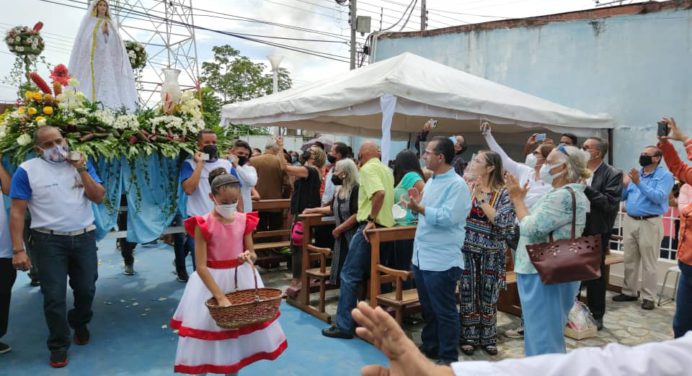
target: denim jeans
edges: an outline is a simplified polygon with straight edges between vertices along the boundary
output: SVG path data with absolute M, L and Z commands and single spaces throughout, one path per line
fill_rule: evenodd
M 175 259 L 175 263 L 176 271 L 179 272 L 186 269 L 186 265 L 185 260 L 188 254 L 192 254 L 193 272 L 195 269 L 194 242 L 194 238 L 184 233 L 177 233 L 173 235 Z M 174 218 L 173 224 L 177 226 L 184 226 L 182 217 L 179 215 Z
M 41 282 L 41 290 L 44 297 L 44 314 L 49 330 L 49 337 L 47 343 L 49 350 L 67 350 L 70 345 L 70 328 L 80 328 L 89 323 L 93 315 L 92 306 L 95 293 L 95 283 L 98 277 L 97 264 L 97 249 L 94 231 L 75 236 L 67 236 L 53 235 L 32 231 L 32 242 L 36 250 L 33 261 L 38 264 Z M 68 275 L 69 284 L 73 291 L 74 301 L 74 308 L 66 312 L 66 292 Z
M 10 304 L 12 288 L 16 279 L 16 270 L 12 265 L 12 258 L 0 258 L 0 339 L 6 334 L 8 326 Z
M 679 282 L 676 295 L 676 309 L 673 321 L 674 337 L 677 338 L 684 336 L 686 332 L 692 330 L 692 265 L 688 265 L 682 262 L 677 262 L 681 271 Z
M 421 336 L 423 349 L 428 353 L 437 353 L 440 360 L 452 362 L 458 361 L 458 348 L 460 333 L 460 323 L 459 312 L 457 308 L 455 292 L 457 284 L 460 279 L 462 271 L 460 267 L 454 267 L 444 271 L 426 271 L 412 265 L 421 306 L 425 323 Z
M 365 239 L 363 235 L 363 229 L 366 225 L 360 225 L 350 243 L 349 248 L 340 277 L 341 281 L 336 319 L 336 326 L 343 331 L 353 332 L 355 326 L 350 312 L 355 308 L 357 301 L 358 286 L 364 280 L 370 269 L 371 249 L 370 244 Z

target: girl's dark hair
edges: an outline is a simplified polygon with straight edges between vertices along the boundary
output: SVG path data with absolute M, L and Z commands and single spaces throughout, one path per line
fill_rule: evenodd
M 489 176 L 489 184 L 490 188 L 494 189 L 498 189 L 504 186 L 504 181 L 502 160 L 499 154 L 495 152 L 491 151 L 482 151 L 486 164 L 495 168 L 494 169 Z
M 211 189 L 211 193 L 215 195 L 219 193 L 222 188 L 227 187 L 233 188 L 234 187 L 239 188 L 239 181 L 232 175 L 230 175 L 226 169 L 222 167 L 220 167 L 211 171 L 209 175 L 208 179 Z M 218 177 L 219 181 L 214 184 Z M 228 175 L 227 177 L 224 175 Z
M 403 150 L 397 154 L 394 164 L 393 171 L 394 169 L 394 186 L 397 186 L 399 183 L 408 172 L 415 172 L 419 174 L 422 179 L 425 179 L 418 158 L 414 152 L 410 150 Z

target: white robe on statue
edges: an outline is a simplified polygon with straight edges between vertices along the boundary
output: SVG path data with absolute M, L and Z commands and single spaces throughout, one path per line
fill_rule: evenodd
M 114 20 L 107 18 L 100 18 L 95 16 L 94 8 L 99 2 L 94 0 L 80 26 L 71 54 L 69 66 L 70 74 L 80 82 L 79 90 L 84 93 L 88 100 L 101 102 L 107 108 L 118 109 L 125 107 L 130 114 L 137 109 L 138 95 L 135 84 L 135 77 L 123 42 L 118 33 L 118 27 Z M 107 24 L 109 35 L 103 34 L 103 23 Z

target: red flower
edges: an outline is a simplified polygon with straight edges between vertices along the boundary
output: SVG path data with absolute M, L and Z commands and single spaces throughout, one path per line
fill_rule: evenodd
M 130 136 L 129 141 L 130 144 L 132 145 L 136 144 L 138 140 L 136 136 L 132 135 L 134 136 Z
M 52 93 L 51 89 L 43 79 L 35 72 L 30 72 L 29 77 L 38 87 L 41 91 L 46 94 L 50 94 Z
M 43 23 L 39 21 L 39 22 L 34 25 L 33 30 L 37 32 L 38 32 L 42 29 L 43 25 Z
M 64 86 L 68 86 L 68 82 L 71 77 L 69 74 L 68 68 L 63 64 L 58 64 L 51 72 L 50 78 L 51 77 L 53 83 L 58 82 Z

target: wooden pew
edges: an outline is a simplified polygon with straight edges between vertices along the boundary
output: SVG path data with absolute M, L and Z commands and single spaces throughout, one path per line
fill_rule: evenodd
M 409 240 L 415 237 L 416 226 L 396 226 L 388 228 L 378 228 L 366 231 L 371 245 L 371 269 L 369 293 L 369 302 L 372 307 L 377 307 L 377 299 L 380 294 L 381 289 L 382 277 L 378 268 L 380 260 L 380 249 L 381 243 L 402 240 Z
M 302 265 L 301 284 L 302 286 L 296 299 L 288 297 L 286 302 L 310 314 L 327 323 L 331 323 L 331 317 L 324 311 L 323 302 L 320 302 L 318 307 L 310 305 L 310 277 L 309 272 L 313 260 L 319 260 L 320 252 L 314 249 L 312 253 L 308 247 L 316 248 L 313 244 L 313 230 L 317 227 L 321 226 L 334 225 L 333 217 L 325 217 L 319 214 L 303 214 L 298 217 L 303 223 Z M 320 298 L 325 297 L 321 293 Z
M 284 223 L 281 229 L 277 230 L 263 231 L 254 231 L 253 238 L 254 248 L 258 256 L 257 264 L 261 265 L 266 265 L 274 263 L 279 263 L 287 260 L 290 255 L 281 255 L 272 251 L 290 246 L 290 236 L 291 232 L 290 223 L 286 218 L 290 207 L 290 199 L 274 199 L 272 200 L 262 200 L 253 202 L 253 211 L 262 212 L 270 210 L 281 209 L 284 211 Z
M 394 278 L 395 282 L 395 290 L 389 293 L 377 295 L 377 304 L 393 308 L 395 311 L 395 318 L 399 325 L 402 326 L 404 310 L 420 306 L 417 288 L 403 290 L 403 282 L 413 278 L 413 273 L 409 271 L 400 270 L 389 268 L 381 264 L 377 264 L 377 273 L 382 273 L 387 276 Z

